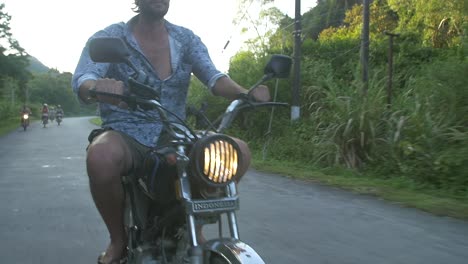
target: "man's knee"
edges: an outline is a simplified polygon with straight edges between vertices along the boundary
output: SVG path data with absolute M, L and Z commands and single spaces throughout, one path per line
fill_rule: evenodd
M 95 138 L 88 148 L 86 161 L 87 165 L 88 174 L 91 179 L 103 182 L 111 181 L 121 176 L 122 172 L 128 170 L 129 164 L 132 161 L 126 143 L 118 133 L 113 131 L 106 131 Z

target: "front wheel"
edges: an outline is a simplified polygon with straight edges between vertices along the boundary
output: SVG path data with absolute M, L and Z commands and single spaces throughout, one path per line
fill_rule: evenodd
M 210 258 L 209 264 L 229 264 L 229 262 L 219 255 L 217 254 L 212 254 L 212 256 Z
M 205 252 L 208 256 L 208 263 L 213 264 L 227 264 L 231 263 L 256 264 L 265 264 L 265 263 L 255 250 L 245 243 L 237 239 L 231 238 L 218 238 L 207 241 L 203 246 Z

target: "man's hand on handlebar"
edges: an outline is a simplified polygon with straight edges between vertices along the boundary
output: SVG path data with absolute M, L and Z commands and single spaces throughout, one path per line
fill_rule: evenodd
M 268 102 L 272 99 L 271 98 L 268 87 L 264 85 L 259 85 L 259 86 L 252 90 L 248 93 L 251 98 L 257 102 Z
M 118 81 L 113 79 L 109 79 L 105 78 L 106 79 L 99 79 L 95 81 L 95 85 L 92 89 L 98 92 L 103 92 L 118 95 L 123 95 L 124 93 L 124 84 L 122 81 Z M 120 104 L 124 103 L 119 98 L 110 96 L 101 95 L 97 95 L 97 101 L 120 106 L 124 106 Z

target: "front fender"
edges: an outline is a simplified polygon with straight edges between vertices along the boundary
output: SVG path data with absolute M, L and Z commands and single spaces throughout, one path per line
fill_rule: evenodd
M 231 238 L 223 238 L 207 241 L 203 246 L 205 255 L 205 259 L 209 259 L 210 255 L 214 253 L 222 257 L 227 263 L 232 264 L 263 264 L 265 263 L 255 250 L 245 243 L 239 240 Z

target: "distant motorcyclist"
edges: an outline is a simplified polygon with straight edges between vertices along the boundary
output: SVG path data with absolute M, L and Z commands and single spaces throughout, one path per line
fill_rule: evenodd
M 45 127 L 48 122 L 49 114 L 49 109 L 47 104 L 45 103 L 44 102 L 42 109 L 41 114 L 42 112 L 41 117 L 41 119 L 43 123 L 43 127 Z
M 64 112 L 61 106 L 62 105 L 57 105 L 57 107 L 55 111 L 56 119 L 59 126 L 60 124 L 61 123 L 63 118 Z
M 64 112 L 62 108 L 61 105 L 57 105 L 57 110 L 56 108 L 55 113 L 58 117 L 59 114 L 62 118 L 64 114 Z
M 32 112 L 29 107 L 28 107 L 24 104 L 21 110 L 20 109 L 21 121 L 21 126 L 23 126 L 24 127 L 29 125 L 29 116 L 32 115 Z
M 49 110 L 49 119 L 52 123 L 54 121 L 56 112 L 54 107 L 52 105 Z
M 25 114 L 31 115 L 32 113 L 32 112 L 29 107 L 28 107 L 25 105 L 24 104 L 20 111 L 21 116 L 22 115 Z

